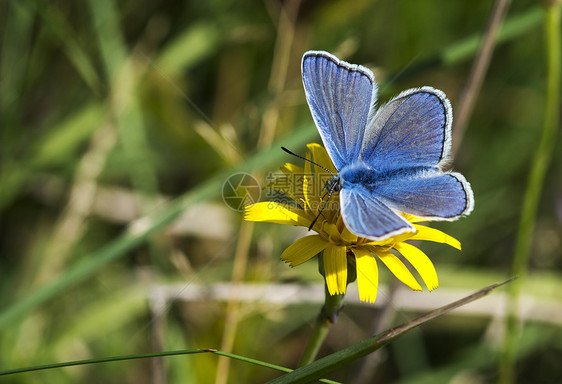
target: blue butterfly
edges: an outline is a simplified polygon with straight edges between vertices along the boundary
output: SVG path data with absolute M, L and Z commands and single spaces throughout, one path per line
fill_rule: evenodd
M 450 155 L 452 114 L 451 104 L 442 91 L 429 87 L 424 87 L 407 90 L 377 109 L 377 86 L 372 72 L 363 66 L 350 64 L 340 60 L 331 54 L 323 51 L 307 51 L 302 58 L 302 77 L 307 100 L 314 120 L 325 147 L 339 173 L 327 185 L 340 192 L 341 213 L 345 224 L 354 234 L 374 240 L 382 240 L 406 232 L 415 232 L 413 225 L 402 216 L 400 212 L 431 220 L 454 220 L 471 212 L 474 205 L 473 193 L 470 185 L 460 173 L 443 171 Z

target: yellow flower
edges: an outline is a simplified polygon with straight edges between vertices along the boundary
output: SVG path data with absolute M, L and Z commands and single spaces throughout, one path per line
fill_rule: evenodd
M 299 239 L 287 248 L 280 257 L 293 268 L 322 253 L 325 279 L 330 295 L 346 294 L 348 275 L 348 259 L 355 259 L 357 282 L 360 300 L 372 303 L 376 300 L 378 281 L 377 257 L 401 281 L 412 289 L 422 291 L 421 286 L 403 262 L 393 251 L 398 252 L 415 268 L 430 291 L 438 287 L 437 273 L 430 259 L 419 249 L 404 241 L 409 240 L 426 240 L 445 243 L 460 250 L 460 243 L 450 236 L 436 229 L 416 224 L 423 220 L 410 215 L 402 214 L 412 224 L 417 231 L 404 233 L 381 241 L 375 241 L 355 235 L 345 226 L 339 211 L 339 195 L 335 193 L 328 197 L 324 185 L 332 176 L 320 167 L 307 161 L 304 169 L 288 162 L 281 169 L 284 175 L 276 178 L 271 182 L 270 187 L 283 193 L 289 202 L 265 201 L 246 207 L 245 219 L 249 221 L 266 222 L 309 227 L 317 233 Z M 313 158 L 315 162 L 330 170 L 333 174 L 337 172 L 325 149 L 317 144 L 310 144 L 307 159 Z

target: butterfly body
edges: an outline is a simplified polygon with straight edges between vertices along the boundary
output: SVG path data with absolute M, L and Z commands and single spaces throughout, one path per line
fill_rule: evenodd
M 433 220 L 453 220 L 470 212 L 473 207 L 473 197 L 470 185 L 460 173 L 442 171 L 449 157 L 451 138 L 452 109 L 444 93 L 431 87 L 424 87 L 405 91 L 380 108 L 376 109 L 377 87 L 372 72 L 364 67 L 347 63 L 326 52 L 320 51 L 309 51 L 303 56 L 302 67 L 304 88 L 312 114 L 325 146 L 338 172 L 336 176 L 325 185 L 333 191 L 340 191 L 341 212 L 345 223 L 353 233 L 375 240 L 382 240 L 407 231 L 415 232 L 415 228 L 403 217 L 403 213 Z
M 427 167 L 411 167 L 392 170 L 384 169 L 374 169 L 363 163 L 354 163 L 341 169 L 338 174 L 342 181 L 342 187 L 344 186 L 352 188 L 357 185 L 361 185 L 367 188 L 368 190 L 373 191 L 379 186 L 386 184 L 397 178 L 415 177 L 426 171 L 435 170 L 435 168 Z

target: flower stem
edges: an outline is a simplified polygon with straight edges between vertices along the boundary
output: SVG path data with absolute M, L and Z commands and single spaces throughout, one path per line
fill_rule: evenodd
M 560 32 L 560 18 L 561 4 L 559 0 L 553 0 L 547 5 L 545 31 L 547 62 L 547 73 L 545 118 L 541 140 L 532 165 L 523 205 L 513 263 L 513 274 L 521 277 L 510 286 L 506 320 L 506 329 L 499 371 L 500 369 L 499 383 L 506 384 L 515 382 L 515 366 L 517 346 L 520 333 L 519 327 L 518 306 L 520 292 L 525 279 L 530 252 L 534 225 L 544 179 L 552 156 L 559 122 L 560 104 L 561 49 Z
M 325 286 L 325 303 L 317 317 L 312 334 L 304 351 L 298 366 L 301 367 L 307 365 L 314 361 L 318 353 L 320 348 L 327 336 L 330 326 L 337 322 L 339 312 L 342 307 L 342 303 L 345 295 L 331 295 L 328 291 L 326 283 Z

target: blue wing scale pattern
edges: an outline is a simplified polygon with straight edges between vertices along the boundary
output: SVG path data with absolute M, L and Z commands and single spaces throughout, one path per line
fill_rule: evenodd
M 453 220 L 463 215 L 470 206 L 473 197 L 469 184 L 461 174 L 452 172 L 448 173 L 435 171 L 431 172 L 424 172 L 414 177 L 407 176 L 403 177 L 398 176 L 388 183 L 382 183 L 374 188 L 373 194 L 377 196 L 391 208 L 420 217 L 433 220 Z
M 430 87 L 415 88 L 403 92 L 375 111 L 377 88 L 372 72 L 364 67 L 347 63 L 326 52 L 310 51 L 303 56 L 302 65 L 303 82 L 308 103 L 314 120 L 327 150 L 339 173 L 342 188 L 340 192 L 341 212 L 345 223 L 353 233 L 375 240 L 381 240 L 415 229 L 400 213 L 406 213 L 433 220 L 454 220 L 471 212 L 475 204 L 471 186 L 460 173 L 442 171 L 450 155 L 451 141 L 452 109 L 449 101 L 443 92 Z
M 341 209 L 344 221 L 347 227 L 354 233 L 360 236 L 370 238 L 377 239 L 394 236 L 407 231 L 415 231 L 414 227 L 406 220 L 391 209 L 385 204 L 367 192 L 366 190 L 358 188 L 359 189 L 345 189 L 340 192 Z
M 326 148 L 338 170 L 352 161 L 358 158 L 365 128 L 372 113 L 373 103 L 376 98 L 376 87 L 372 73 L 366 68 L 341 61 L 334 56 L 326 52 L 310 51 L 303 56 L 302 65 L 303 83 L 307 100 L 313 117 Z
M 424 87 L 404 92 L 379 109 L 372 122 L 366 129 L 362 146 L 361 159 L 374 168 L 393 169 L 418 166 L 439 166 L 447 159 L 450 149 L 452 115 L 450 103 L 443 92 L 429 87 Z

